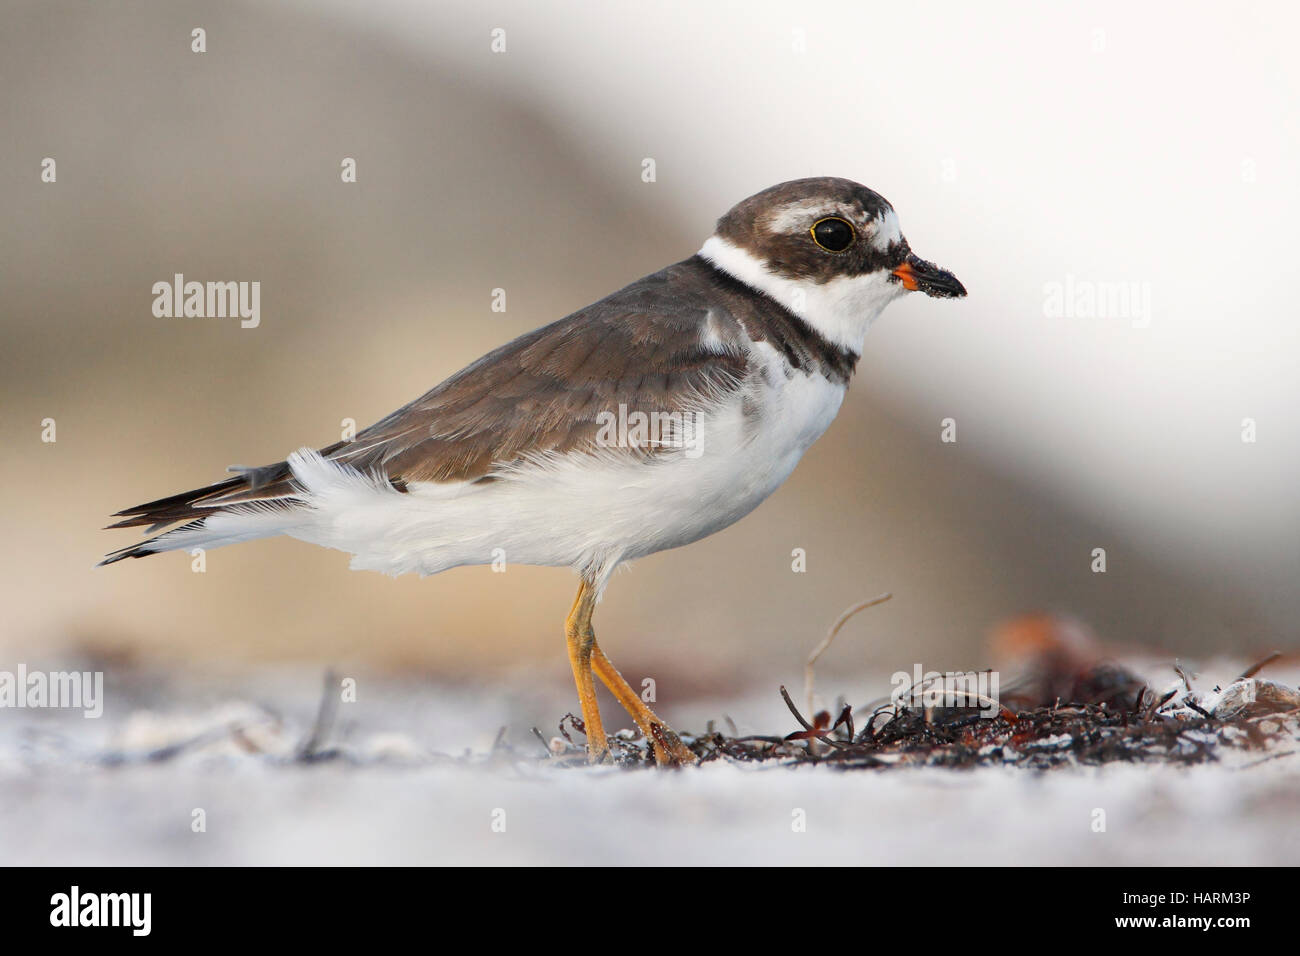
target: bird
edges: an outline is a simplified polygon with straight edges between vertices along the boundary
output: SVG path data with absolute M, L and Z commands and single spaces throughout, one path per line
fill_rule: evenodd
M 871 325 L 890 302 L 911 291 L 938 298 L 964 297 L 967 291 L 953 274 L 913 254 L 892 205 L 874 190 L 845 178 L 817 177 L 782 182 L 744 199 L 725 213 L 697 252 L 561 319 L 500 346 L 355 436 L 319 449 L 299 448 L 283 461 L 258 467 L 231 466 L 224 481 L 119 511 L 111 528 L 146 527 L 147 539 L 105 555 L 101 565 L 173 550 L 216 547 L 280 534 L 352 554 L 351 568 L 430 575 L 456 566 L 511 563 L 572 568 L 580 581 L 564 630 L 591 763 L 612 759 L 594 688 L 598 678 L 629 713 L 659 765 L 693 764 L 697 756 L 624 679 L 596 642 L 592 616 L 617 566 L 712 535 L 748 514 L 780 486 L 838 413 Z

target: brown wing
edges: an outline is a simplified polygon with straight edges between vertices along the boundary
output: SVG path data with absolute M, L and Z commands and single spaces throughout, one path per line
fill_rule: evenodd
M 358 434 L 352 444 L 335 452 L 334 458 L 362 469 L 379 469 L 392 479 L 411 481 L 461 481 L 482 478 L 501 466 L 540 453 L 562 453 L 594 447 L 601 412 L 676 413 L 733 389 L 744 375 L 744 357 L 738 353 L 719 354 L 700 345 L 705 310 L 689 315 L 649 314 L 598 306 L 516 340 L 488 355 L 389 417 Z
M 718 399 L 739 386 L 746 373 L 746 358 L 741 348 L 718 348 L 716 343 L 739 343 L 742 325 L 725 309 L 709 311 L 698 267 L 688 260 L 646 278 L 558 322 L 525 335 L 484 356 L 411 403 L 357 434 L 354 440 L 320 450 L 327 457 L 388 478 L 398 489 L 413 481 L 480 481 L 502 466 L 529 456 L 594 448 L 601 411 L 678 412 L 696 408 L 700 400 Z M 286 463 L 244 470 L 238 478 L 119 512 L 126 519 L 112 526 L 164 525 L 201 516 L 228 504 L 279 499 L 291 504 L 295 489 Z M 701 344 L 707 326 L 713 346 Z

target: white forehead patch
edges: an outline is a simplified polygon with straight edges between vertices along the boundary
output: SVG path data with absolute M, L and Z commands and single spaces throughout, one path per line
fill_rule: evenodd
M 874 247 L 882 252 L 902 239 L 901 229 L 896 212 L 888 207 L 879 217 L 863 222 L 860 211 L 847 209 L 840 203 L 823 199 L 793 202 L 779 208 L 768 220 L 768 227 L 773 232 L 780 233 L 806 229 L 818 220 L 831 216 L 841 217 L 866 230 Z
M 850 216 L 841 208 L 840 204 L 823 200 L 803 200 L 780 207 L 770 218 L 769 227 L 774 232 L 781 233 L 809 227 L 818 220 L 830 216 L 840 216 L 851 220 Z
M 871 240 L 876 249 L 882 252 L 886 251 L 890 245 L 901 241 L 901 228 L 895 211 L 890 207 L 880 217 L 873 221 L 876 227 Z

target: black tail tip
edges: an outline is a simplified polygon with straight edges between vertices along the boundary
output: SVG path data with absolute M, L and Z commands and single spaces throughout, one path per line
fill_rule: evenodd
M 135 545 L 109 553 L 105 557 L 95 565 L 96 568 L 108 565 L 130 558 L 140 558 L 157 552 L 149 550 L 143 550 L 140 545 Z

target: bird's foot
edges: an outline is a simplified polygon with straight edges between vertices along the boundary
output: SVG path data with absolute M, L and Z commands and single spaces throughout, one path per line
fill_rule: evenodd
M 694 764 L 699 760 L 673 730 L 660 720 L 649 721 L 643 731 L 651 744 L 656 761 L 661 766 L 681 766 Z

